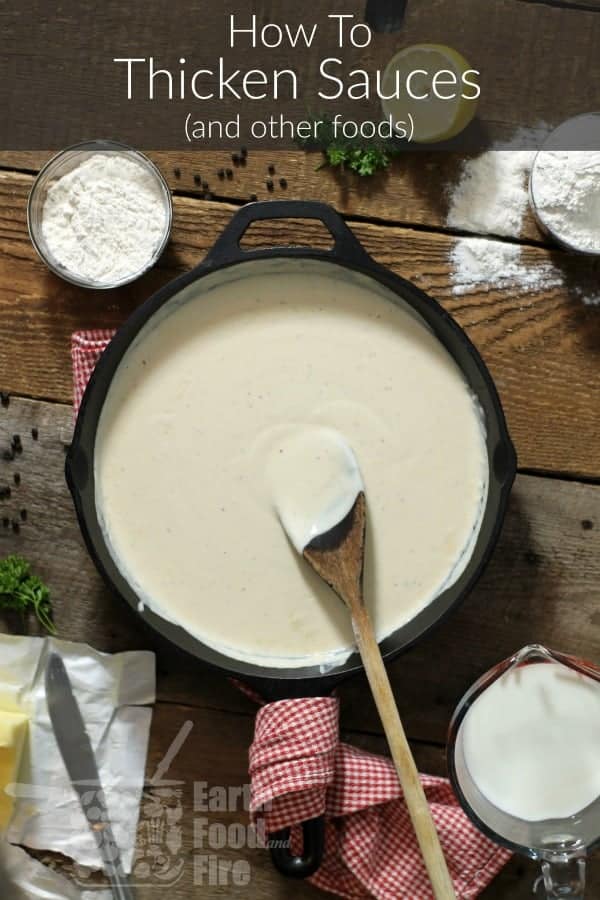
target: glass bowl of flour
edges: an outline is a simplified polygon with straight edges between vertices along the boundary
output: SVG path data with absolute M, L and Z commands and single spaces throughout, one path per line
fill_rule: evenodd
M 156 166 L 144 155 L 128 146 L 114 141 L 96 140 L 72 146 L 53 157 L 39 173 L 31 190 L 28 203 L 28 224 L 31 240 L 40 257 L 53 272 L 68 281 L 82 287 L 98 289 L 109 289 L 131 282 L 149 270 L 161 255 L 169 239 L 172 220 L 172 203 L 169 188 Z
M 542 230 L 553 238 L 556 243 L 568 251 L 600 257 L 600 113 L 589 113 L 574 117 L 564 122 L 552 131 L 536 155 L 532 167 L 529 186 L 530 202 L 535 216 Z

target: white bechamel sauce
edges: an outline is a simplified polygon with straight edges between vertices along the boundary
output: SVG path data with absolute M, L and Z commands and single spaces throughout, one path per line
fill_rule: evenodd
M 287 261 L 250 262 L 210 275 L 175 298 L 142 331 L 125 356 L 109 390 L 99 425 L 95 451 L 96 502 L 112 555 L 145 604 L 210 645 L 238 659 L 275 667 L 318 665 L 327 671 L 344 661 L 355 645 L 346 609 L 297 554 L 283 531 L 273 500 L 272 449 L 285 429 L 330 429 L 342 436 L 358 458 L 368 500 L 365 591 L 380 639 L 410 619 L 460 576 L 470 557 L 480 526 L 487 493 L 488 465 L 482 416 L 455 361 L 413 311 L 370 280 L 330 263 Z
M 559 663 L 536 663 L 509 670 L 480 695 L 469 710 L 460 728 L 467 770 L 479 790 L 494 806 L 519 819 L 531 822 L 565 818 L 581 811 L 600 796 L 600 683 Z
M 317 536 L 325 534 L 342 521 L 351 510 L 358 495 L 364 488 L 359 466 L 352 450 L 341 435 L 333 429 L 316 426 L 295 425 L 277 429 L 266 462 L 267 477 L 276 511 L 291 541 L 299 553 Z

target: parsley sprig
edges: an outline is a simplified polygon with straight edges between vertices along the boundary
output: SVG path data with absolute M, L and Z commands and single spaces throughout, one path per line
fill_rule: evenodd
M 17 611 L 24 615 L 32 610 L 41 624 L 50 634 L 55 634 L 56 630 L 53 622 L 49 588 L 42 581 L 38 576 L 32 574 L 29 562 L 19 556 L 11 555 L 0 562 L 0 609 Z
M 393 158 L 402 152 L 397 142 L 393 140 L 371 139 L 373 140 L 348 139 L 336 134 L 331 117 L 323 116 L 316 120 L 316 135 L 299 143 L 305 150 L 320 150 L 325 158 L 319 169 L 328 166 L 355 173 L 363 177 L 372 175 L 388 168 Z

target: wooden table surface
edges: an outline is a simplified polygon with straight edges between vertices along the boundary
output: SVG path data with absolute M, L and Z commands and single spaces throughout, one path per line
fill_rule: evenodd
M 195 727 L 172 764 L 168 776 L 183 783 L 183 876 L 167 893 L 174 900 L 192 897 L 315 900 L 320 894 L 309 885 L 280 879 L 262 849 L 200 846 L 201 830 L 193 821 L 206 815 L 211 823 L 247 823 L 241 804 L 227 812 L 193 810 L 193 780 L 213 786 L 243 786 L 247 780 L 247 750 L 252 738 L 255 707 L 217 672 L 209 671 L 140 628 L 136 616 L 104 587 L 84 549 L 63 477 L 64 452 L 72 432 L 70 336 L 75 329 L 117 326 L 154 289 L 199 261 L 237 208 L 250 196 L 323 199 L 339 209 L 374 258 L 429 291 L 460 323 L 480 350 L 496 381 L 519 457 L 519 471 L 500 543 L 479 586 L 447 622 L 389 667 L 394 689 L 420 768 L 436 773 L 445 773 L 444 744 L 450 716 L 461 695 L 482 672 L 523 645 L 535 641 L 600 662 L 600 308 L 585 307 L 575 294 L 579 279 L 590 275 L 585 261 L 570 260 L 547 244 L 530 218 L 519 237 L 527 262 L 554 261 L 568 272 L 567 285 L 529 294 L 489 287 L 458 296 L 451 291 L 448 255 L 457 238 L 445 225 L 447 184 L 455 177 L 461 160 L 445 155 L 419 155 L 397 161 L 389 173 L 364 181 L 315 170 L 318 158 L 297 152 L 251 153 L 246 166 L 235 169 L 233 180 L 218 180 L 216 170 L 231 163 L 226 153 L 152 153 L 174 192 L 173 239 L 157 268 L 134 285 L 110 292 L 86 292 L 61 281 L 45 268 L 30 245 L 26 224 L 26 199 L 36 171 L 48 153 L 5 153 L 0 155 L 0 388 L 11 395 L 9 406 L 0 408 L 0 450 L 9 445 L 13 433 L 22 435 L 23 453 L 13 461 L 0 460 L 0 484 L 12 484 L 12 496 L 2 501 L 1 515 L 18 519 L 21 508 L 28 511 L 18 533 L 0 526 L 0 554 L 23 553 L 51 586 L 59 635 L 109 651 L 152 647 L 157 652 L 158 690 L 147 771 L 151 775 L 185 721 Z M 385 752 L 385 742 L 364 678 L 357 677 L 340 688 L 343 738 L 372 751 Z M 487 900 L 529 898 L 535 866 L 515 858 L 482 896 Z M 319 226 L 288 222 L 256 224 L 246 238 L 252 244 L 324 241 Z M 211 854 L 220 861 L 223 884 L 194 883 L 194 861 Z M 233 886 L 224 863 L 242 859 L 251 863 L 251 886 Z M 591 896 L 600 896 L 600 860 L 590 863 Z M 275 193 L 268 193 L 263 182 L 269 162 L 276 164 Z M 196 175 L 209 182 L 213 197 L 201 198 Z M 139 888 L 140 900 L 157 896 L 157 886 Z M 19 487 L 12 482 L 15 470 L 22 474 Z M 278 186 L 280 176 L 287 178 L 287 190 Z

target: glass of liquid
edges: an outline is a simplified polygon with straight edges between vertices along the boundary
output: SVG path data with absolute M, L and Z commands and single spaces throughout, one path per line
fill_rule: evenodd
M 496 842 L 540 862 L 542 873 L 533 890 L 538 898 L 584 898 L 586 853 L 600 842 L 600 668 L 537 645 L 529 645 L 494 668 L 477 681 L 458 704 L 449 729 L 448 760 L 452 784 L 465 811 L 476 826 Z

